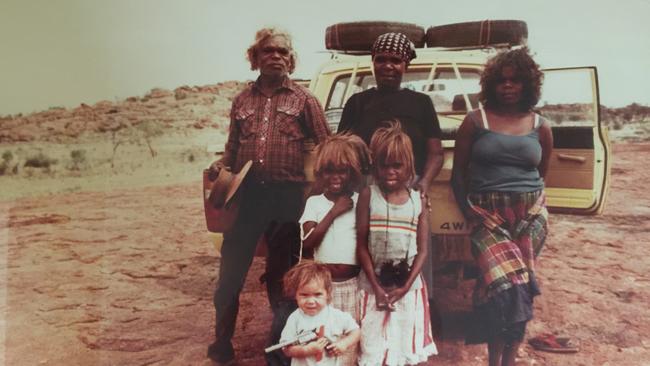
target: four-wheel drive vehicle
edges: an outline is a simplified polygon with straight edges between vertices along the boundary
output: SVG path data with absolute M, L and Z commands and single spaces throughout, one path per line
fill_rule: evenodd
M 377 35 L 390 31 L 400 31 L 408 35 L 416 46 L 417 57 L 410 63 L 402 81 L 402 87 L 422 92 L 430 96 L 436 109 L 443 133 L 444 165 L 429 192 L 432 205 L 431 228 L 433 234 L 435 266 L 441 268 L 450 262 L 472 262 L 468 239 L 469 227 L 458 209 L 450 186 L 455 134 L 467 111 L 478 107 L 477 98 L 480 74 L 487 60 L 501 49 L 520 46 L 527 38 L 526 24 L 520 21 L 487 21 L 453 24 L 429 28 L 426 32 L 416 25 L 405 23 L 370 22 L 341 23 L 327 28 L 326 45 L 331 50 L 332 58 L 321 67 L 311 82 L 310 88 L 322 104 L 331 129 L 336 131 L 343 108 L 351 95 L 375 86 L 371 58 L 368 51 Z M 548 173 L 545 180 L 548 206 L 552 212 L 567 212 L 577 214 L 599 214 L 603 210 L 608 189 L 611 160 L 607 130 L 600 121 L 597 71 L 595 67 L 572 67 L 544 71 L 544 81 L 541 100 L 536 109 L 552 123 L 554 146 Z
M 462 264 L 473 262 L 469 248 L 468 234 L 470 229 L 456 205 L 450 184 L 455 134 L 467 111 L 478 107 L 477 98 L 480 74 L 487 60 L 501 49 L 520 46 L 526 42 L 527 34 L 526 24 L 520 21 L 500 20 L 492 21 L 461 23 L 432 27 L 425 31 L 422 27 L 407 23 L 369 22 L 340 23 L 327 28 L 326 47 L 331 50 L 331 59 L 320 67 L 309 86 L 323 106 L 332 131 L 336 131 L 343 108 L 351 95 L 375 86 L 369 49 L 378 35 L 393 31 L 405 33 L 416 46 L 417 57 L 410 64 L 402 80 L 402 87 L 422 92 L 430 96 L 436 109 L 443 133 L 444 163 L 429 192 L 432 205 L 431 228 L 433 235 L 434 269 L 462 268 Z M 537 111 L 551 121 L 554 140 L 554 148 L 548 173 L 545 180 L 548 206 L 554 212 L 567 212 L 577 214 L 599 214 L 603 210 L 608 189 L 611 160 L 607 130 L 600 122 L 597 71 L 595 67 L 572 67 L 545 71 L 542 95 Z M 306 173 L 311 169 L 307 158 Z

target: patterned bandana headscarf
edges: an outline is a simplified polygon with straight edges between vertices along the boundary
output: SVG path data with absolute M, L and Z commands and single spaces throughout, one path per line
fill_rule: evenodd
M 415 49 L 411 41 L 407 37 L 407 36 L 401 33 L 395 33 L 391 32 L 380 35 L 376 40 L 373 45 L 371 52 L 372 57 L 379 53 L 390 53 L 398 56 L 408 64 L 413 59 L 416 57 Z

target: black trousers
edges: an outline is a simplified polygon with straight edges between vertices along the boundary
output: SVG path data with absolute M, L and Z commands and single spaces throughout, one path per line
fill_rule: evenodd
M 300 243 L 298 221 L 303 209 L 303 183 L 270 183 L 266 184 L 247 182 L 240 189 L 241 198 L 239 215 L 231 230 L 224 234 L 218 280 L 214 296 L 214 304 L 216 313 L 215 336 L 215 345 L 218 352 L 226 354 L 233 351 L 231 340 L 234 333 L 239 306 L 239 296 L 244 284 L 247 273 L 250 267 L 258 240 L 263 235 L 268 247 L 264 278 L 266 285 L 268 299 L 274 316 L 272 322 L 268 344 L 277 344 L 287 318 L 297 307 L 294 300 L 285 298 L 282 292 L 282 277 L 298 260 L 298 254 Z M 272 365 L 288 365 L 290 361 L 280 353 L 276 352 L 267 356 L 267 364 Z

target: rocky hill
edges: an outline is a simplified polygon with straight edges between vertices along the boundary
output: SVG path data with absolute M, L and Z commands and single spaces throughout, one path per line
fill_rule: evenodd
M 155 88 L 142 97 L 132 97 L 119 101 L 100 101 L 91 106 L 84 103 L 73 109 L 57 107 L 27 115 L 20 114 L 11 116 L 0 117 L 0 142 L 19 142 L 40 141 L 61 142 L 78 138 L 83 133 L 101 133 L 112 132 L 146 123 L 153 123 L 166 129 L 183 129 L 187 128 L 200 129 L 208 127 L 223 129 L 227 128 L 227 124 L 222 123 L 228 118 L 231 100 L 246 84 L 242 82 L 230 81 L 206 86 L 181 86 L 172 91 L 164 89 Z

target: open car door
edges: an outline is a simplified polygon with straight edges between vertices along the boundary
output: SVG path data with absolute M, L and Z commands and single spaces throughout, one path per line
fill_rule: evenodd
M 602 126 L 600 119 L 597 71 L 595 67 L 553 69 L 543 70 L 545 77 L 538 111 L 551 122 L 554 141 L 554 148 L 545 182 L 548 206 L 552 211 L 582 214 L 599 214 L 603 210 L 609 186 L 611 166 L 611 149 L 606 126 Z

